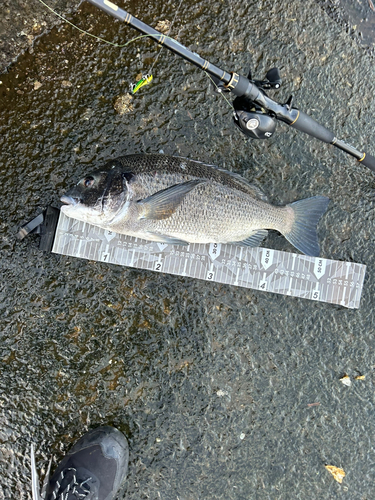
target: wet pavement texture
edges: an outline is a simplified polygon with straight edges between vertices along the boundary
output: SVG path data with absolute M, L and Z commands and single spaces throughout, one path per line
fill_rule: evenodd
M 0 208 L 0 310 L 1 320 L 0 343 L 0 498 L 31 498 L 30 445 L 35 442 L 38 470 L 44 470 L 51 453 L 55 464 L 86 430 L 104 423 L 116 426 L 127 436 L 130 446 L 130 464 L 124 499 L 371 499 L 375 493 L 374 346 L 374 174 L 344 153 L 279 124 L 275 136 L 266 142 L 249 141 L 234 128 L 229 105 L 213 91 L 205 74 L 163 49 L 153 69 L 154 82 L 132 97 L 124 115 L 116 112 L 113 105 L 139 74 L 148 72 L 160 49 L 152 41 L 135 42 L 122 49 L 98 42 L 63 23 L 41 38 L 0 79 L 0 166 L 2 201 Z M 359 311 L 311 301 L 39 252 L 37 235 L 18 242 L 15 237 L 20 225 L 35 216 L 48 204 L 59 206 L 59 197 L 89 170 L 118 155 L 159 151 L 217 164 L 256 182 L 276 204 L 319 194 L 331 198 L 329 209 L 318 227 L 322 257 L 367 264 L 367 274 Z M 171 35 L 221 68 L 262 78 L 270 67 L 279 66 L 283 80 L 281 90 L 270 95 L 283 103 L 293 93 L 295 104 L 354 146 L 374 154 L 374 58 L 315 3 L 303 7 L 299 1 L 189 1 L 181 3 Z M 92 33 L 122 45 L 138 33 L 85 3 L 69 20 Z M 153 27 L 158 21 L 174 19 L 176 3 L 158 1 L 117 3 Z M 293 248 L 280 235 L 272 233 L 264 246 L 292 252 Z M 342 484 L 336 482 L 323 465 L 342 467 L 347 472 Z M 344 373 L 352 377 L 350 388 L 339 382 Z
M 33 44 L 38 38 L 55 26 L 63 23 L 62 19 L 53 13 L 39 0 L 1 0 L 0 29 L 0 74 L 4 72 L 17 57 L 26 50 L 33 50 Z M 48 0 L 47 4 L 60 15 L 64 16 L 77 9 L 82 0 Z
M 326 12 L 330 17 L 334 20 L 351 36 L 361 45 L 367 48 L 369 54 L 374 55 L 375 49 L 375 6 L 373 0 L 315 0 Z

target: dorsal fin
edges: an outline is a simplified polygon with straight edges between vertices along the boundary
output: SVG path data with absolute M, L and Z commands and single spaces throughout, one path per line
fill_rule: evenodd
M 177 157 L 183 159 L 212 168 L 229 176 L 237 183 L 243 188 L 245 188 L 248 193 L 259 199 L 263 201 L 268 201 L 266 194 L 257 186 L 251 183 L 239 174 L 217 166 L 212 164 L 209 164 L 188 158 L 182 157 Z

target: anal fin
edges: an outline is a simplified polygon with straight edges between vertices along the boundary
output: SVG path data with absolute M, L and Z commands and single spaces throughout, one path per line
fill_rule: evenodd
M 189 245 L 189 242 L 176 238 L 164 235 L 158 233 L 148 232 L 147 234 L 149 235 L 151 240 L 168 244 L 178 245 L 182 245 L 186 246 Z
M 240 241 L 232 242 L 232 244 L 234 244 L 252 247 L 258 247 L 261 243 L 266 237 L 268 233 L 268 231 L 264 229 L 260 229 L 253 232 L 249 237 L 244 240 Z

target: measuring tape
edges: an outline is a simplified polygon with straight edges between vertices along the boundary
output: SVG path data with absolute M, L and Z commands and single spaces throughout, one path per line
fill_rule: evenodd
M 336 304 L 351 308 L 359 308 L 366 266 L 361 264 L 324 259 L 258 247 L 254 248 L 219 243 L 205 244 L 190 244 L 185 247 L 149 241 L 111 232 L 68 217 L 60 212 L 52 252 L 82 258 L 195 278 L 276 293 Z

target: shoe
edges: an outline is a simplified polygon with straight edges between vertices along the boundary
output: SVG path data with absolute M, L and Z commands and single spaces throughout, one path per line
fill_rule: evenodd
M 124 481 L 127 473 L 129 453 L 127 440 L 121 432 L 112 427 L 104 426 L 90 431 L 78 440 L 61 462 L 57 468 L 51 479 L 49 480 L 50 462 L 42 490 L 39 491 L 38 478 L 35 463 L 34 447 L 31 448 L 32 486 L 32 500 L 114 500 Z

